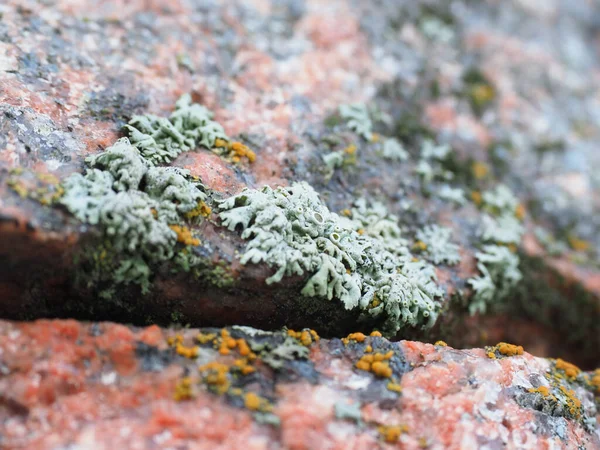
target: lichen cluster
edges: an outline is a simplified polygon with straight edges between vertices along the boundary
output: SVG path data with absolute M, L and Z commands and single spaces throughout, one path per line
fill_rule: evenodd
M 373 136 L 372 129 L 373 125 L 367 106 L 358 102 L 354 104 L 344 104 L 339 106 L 338 110 L 340 115 L 344 120 L 349 128 L 361 136 L 367 141 L 371 141 Z
M 437 265 L 444 263 L 450 265 L 458 264 L 460 260 L 459 247 L 450 241 L 452 233 L 450 228 L 443 227 L 436 225 L 429 225 L 417 231 L 416 237 L 419 243 L 424 244 L 423 252 L 427 259 Z
M 263 262 L 276 271 L 267 280 L 268 284 L 280 282 L 284 276 L 305 276 L 306 280 L 301 292 L 305 296 L 340 300 L 346 309 L 360 308 L 367 316 L 384 318 L 384 330 L 392 334 L 406 326 L 431 326 L 436 320 L 439 308 L 436 299 L 444 294 L 435 282 L 436 278 L 434 267 L 423 261 L 414 260 L 407 247 L 401 243 L 397 224 L 390 220 L 381 220 L 382 212 L 368 211 L 363 204 L 363 215 L 355 218 L 341 217 L 327 209 L 313 189 L 307 183 L 296 183 L 289 187 L 273 189 L 267 186 L 260 190 L 249 189 L 219 203 L 221 223 L 230 230 L 240 229 L 242 238 L 248 241 L 240 260 L 242 264 Z M 390 239 L 397 239 L 399 246 L 394 246 Z M 370 223 L 369 215 L 376 219 Z
M 583 396 L 589 396 L 593 395 L 585 389 L 591 390 L 590 377 L 584 373 L 576 366 L 559 358 L 552 361 L 550 369 L 545 373 L 543 378 L 539 379 L 534 386 L 517 396 L 518 403 L 525 407 L 534 409 L 555 417 L 562 417 L 576 421 L 589 431 L 595 430 L 597 409 L 593 402 L 582 402 Z
M 483 243 L 480 251 L 476 253 L 477 265 L 480 275 L 467 281 L 475 291 L 469 306 L 470 314 L 485 313 L 489 305 L 493 302 L 499 302 L 506 298 L 522 278 L 519 268 L 519 258 L 515 253 L 516 247 L 520 242 L 524 230 L 520 222 L 522 215 L 522 208 L 510 190 L 505 185 L 499 185 L 494 190 L 485 192 L 481 195 L 481 207 L 485 212 L 482 221 L 481 239 Z
M 190 94 L 185 94 L 177 101 L 174 112 L 168 117 L 161 117 L 149 114 L 145 115 L 134 116 L 125 127 L 131 142 L 140 152 L 143 157 L 151 164 L 156 165 L 170 162 L 180 154 L 201 145 L 209 149 L 214 148 L 215 140 L 230 141 L 221 124 L 213 120 L 213 113 L 203 106 L 192 102 Z
M 83 222 L 100 228 L 111 254 L 105 255 L 104 259 L 114 259 L 115 265 L 114 280 L 118 283 L 137 283 L 145 294 L 149 289 L 152 265 L 169 260 L 175 256 L 177 241 L 193 244 L 197 242 L 185 226 L 187 216 L 207 200 L 203 185 L 185 170 L 172 167 L 155 167 L 125 137 L 103 152 L 85 159 L 88 167 L 86 174 L 73 174 L 63 182 L 64 194 L 60 201 L 73 215 Z

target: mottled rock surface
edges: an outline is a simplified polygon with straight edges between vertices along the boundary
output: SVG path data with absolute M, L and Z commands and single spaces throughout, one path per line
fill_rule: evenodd
M 0 446 L 5 449 L 32 448 L 222 448 L 359 449 L 388 448 L 474 449 L 485 448 L 600 448 L 600 435 L 595 420 L 594 391 L 600 384 L 600 375 L 569 372 L 577 370 L 566 363 L 536 358 L 514 346 L 466 350 L 409 341 L 390 342 L 385 339 L 356 334 L 346 339 L 320 339 L 313 333 L 264 332 L 249 328 L 163 330 L 156 326 L 137 328 L 117 324 L 43 320 L 27 323 L 0 321 Z M 548 398 L 560 391 L 561 382 L 573 403 L 560 410 L 560 400 L 544 400 L 544 388 L 549 389 Z M 383 370 L 361 366 L 368 355 L 381 355 Z M 569 375 L 592 380 L 596 385 L 569 381 Z M 513 349 L 522 355 L 509 356 Z
M 306 448 L 371 448 L 389 445 L 440 448 L 598 448 L 593 372 L 581 373 L 559 363 L 525 354 L 507 358 L 497 349 L 460 350 L 405 340 L 446 341 L 457 348 L 481 347 L 502 341 L 517 342 L 538 357 L 562 357 L 590 371 L 600 365 L 600 125 L 599 2 L 566 0 L 456 1 L 399 0 L 145 1 L 7 0 L 0 3 L 0 319 L 72 318 L 89 322 L 0 322 L 0 444 L 12 448 L 59 448 L 96 443 L 97 448 L 199 448 L 203 445 Z M 394 216 L 413 258 L 433 263 L 437 277 L 439 317 L 433 329 L 403 325 L 392 343 L 378 336 L 346 345 L 337 338 L 358 330 L 368 334 L 380 324 L 365 319 L 356 308 L 345 310 L 340 300 L 300 294 L 309 274 L 286 276 L 280 283 L 265 284 L 274 270 L 262 264 L 240 264 L 246 243 L 239 230 L 222 227 L 218 202 L 247 188 L 286 186 L 308 181 L 331 211 L 345 218 L 358 199 L 380 203 Z M 185 271 L 168 261 L 151 265 L 149 293 L 143 294 L 138 284 L 110 283 L 114 269 L 107 230 L 78 221 L 60 202 L 68 176 L 86 171 L 85 157 L 101 153 L 127 132 L 122 127 L 138 114 L 168 116 L 183 93 L 210 109 L 229 137 L 251 149 L 256 158 L 229 157 L 203 145 L 180 154 L 171 165 L 189 170 L 206 187 L 211 202 L 203 219 L 189 224 L 186 248 L 178 241 L 178 256 L 191 254 L 201 263 Z M 516 286 L 496 280 L 496 293 L 484 302 L 470 280 L 483 274 L 477 258 L 485 244 L 493 244 L 516 259 L 522 278 Z M 290 337 L 231 327 L 194 349 L 196 331 L 184 330 L 178 347 L 175 327 L 211 327 L 246 325 L 268 330 L 312 328 L 329 340 L 316 340 L 308 331 Z M 458 252 L 458 264 L 434 246 L 426 237 L 430 226 L 448 227 Z M 506 197 L 489 195 L 504 184 L 516 195 L 505 225 L 486 228 L 487 215 L 500 221 Z M 364 357 L 367 344 L 389 358 L 374 366 L 378 376 L 356 367 L 374 368 Z M 354 103 L 369 117 L 351 124 L 338 108 Z M 240 340 L 217 352 L 228 338 L 253 342 L 258 359 L 249 361 Z M 100 321 L 156 325 L 145 330 Z M 366 310 L 378 308 L 380 300 L 373 298 Z
M 183 92 L 214 111 L 227 133 L 254 149 L 257 161 L 233 163 L 201 148 L 181 155 L 173 164 L 190 169 L 218 198 L 239 192 L 244 186 L 281 185 L 306 179 L 320 192 L 331 211 L 341 212 L 361 196 L 381 201 L 400 218 L 404 234 L 411 239 L 427 223 L 452 227 L 453 241 L 460 245 L 461 264 L 436 268 L 444 294 L 442 318 L 433 332 L 406 329 L 399 337 L 446 338 L 468 325 L 472 333 L 459 333 L 466 345 L 479 345 L 516 335 L 532 336 L 531 328 L 544 335 L 541 354 L 568 355 L 590 368 L 598 364 L 600 276 L 598 270 L 598 154 L 594 151 L 599 129 L 595 2 L 528 1 L 439 4 L 425 1 L 329 2 L 311 1 L 269 2 L 142 2 L 112 3 L 7 1 L 0 6 L 0 164 L 1 316 L 22 319 L 56 316 L 166 323 L 173 320 L 200 325 L 248 324 L 265 328 L 311 326 L 329 336 L 356 330 L 356 314 L 343 311 L 337 301 L 301 303 L 297 299 L 302 280 L 289 279 L 268 287 L 262 282 L 270 273 L 262 266 L 240 266 L 237 253 L 243 246 L 235 233 L 224 233 L 216 217 L 194 230 L 203 238 L 195 253 L 206 259 L 208 268 L 200 279 L 155 266 L 153 292 L 141 298 L 136 286 L 122 286 L 111 301 L 99 297 L 99 290 L 83 281 L 81 256 L 97 245 L 97 231 L 78 223 L 60 207 L 47 207 L 66 175 L 83 169 L 83 158 L 104 149 L 122 135 L 121 127 L 135 114 L 167 114 Z M 477 274 L 474 256 L 480 243 L 481 212 L 477 208 L 478 195 L 502 182 L 510 186 L 520 199 L 526 233 L 519 251 L 524 280 L 508 299 L 491 306 L 492 320 L 467 317 L 472 292 L 466 280 Z M 459 206 L 444 198 L 445 180 L 419 180 L 419 149 L 425 138 L 452 145 L 452 156 L 442 167 L 453 176 L 452 188 L 462 189 L 467 201 Z M 338 105 L 363 101 L 374 113 L 374 137 L 370 142 L 339 124 Z M 381 157 L 382 141 L 396 137 L 408 152 L 409 160 L 396 162 Z M 341 168 L 326 169 L 322 156 L 345 153 Z M 236 282 L 223 287 L 223 274 Z

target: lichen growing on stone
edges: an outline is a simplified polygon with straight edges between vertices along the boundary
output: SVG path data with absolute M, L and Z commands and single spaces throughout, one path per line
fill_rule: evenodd
M 119 283 L 134 283 L 140 285 L 143 292 L 147 292 L 150 284 L 151 265 L 174 258 L 178 236 L 172 227 L 184 224 L 185 215 L 207 199 L 203 186 L 185 170 L 171 167 L 153 167 L 127 139 L 123 138 L 100 154 L 87 158 L 88 169 L 85 175 L 74 174 L 64 181 L 65 194 L 60 201 L 72 214 L 84 223 L 100 226 L 104 239 L 108 240 L 112 258 L 116 266 L 112 281 Z
M 373 136 L 372 131 L 372 121 L 367 107 L 364 104 L 356 103 L 354 104 L 345 104 L 339 106 L 339 114 L 346 122 L 347 126 L 368 141 L 371 141 Z
M 381 154 L 383 158 L 388 160 L 395 161 L 404 161 L 408 159 L 409 155 L 402 145 L 397 139 L 393 138 L 388 138 L 383 141 Z
M 301 293 L 306 296 L 340 300 L 346 309 L 360 308 L 373 317 L 382 317 L 386 331 L 393 333 L 406 326 L 431 326 L 436 320 L 439 306 L 435 299 L 444 294 L 436 284 L 433 267 L 422 261 L 414 261 L 406 247 L 389 248 L 385 236 L 400 233 L 388 223 L 378 226 L 376 221 L 361 235 L 357 229 L 364 229 L 365 218 L 345 219 L 329 211 L 312 188 L 307 183 L 296 183 L 289 187 L 273 189 L 267 186 L 260 190 L 246 189 L 237 195 L 222 201 L 219 206 L 222 225 L 231 230 L 240 229 L 242 238 L 248 241 L 240 260 L 242 264 L 265 263 L 276 272 L 266 280 L 268 284 L 280 282 L 284 276 L 308 276 Z M 378 299 L 377 306 L 372 307 L 374 298 Z M 368 213 L 365 205 L 362 213 Z
M 481 237 L 485 242 L 502 244 L 507 245 L 519 245 L 524 230 L 521 224 L 514 216 L 505 214 L 495 218 L 483 213 L 482 218 L 482 222 Z
M 469 306 L 469 310 L 471 314 L 480 313 L 485 313 L 489 305 L 494 301 L 500 301 L 508 296 L 511 291 L 521 279 L 522 275 L 518 267 L 519 263 L 519 258 L 506 247 L 495 245 L 484 245 L 481 252 L 476 252 L 477 266 L 481 274 L 477 277 L 469 279 L 468 282 L 473 288 L 474 294 Z
M 213 148 L 216 138 L 225 141 L 230 141 L 221 125 L 213 120 L 213 113 L 203 106 L 192 102 L 190 94 L 185 94 L 177 101 L 175 110 L 168 118 L 152 115 L 134 116 L 125 128 L 133 145 L 137 148 L 148 162 L 154 165 L 170 162 L 181 153 L 201 145 L 209 149 Z
M 453 188 L 447 184 L 443 184 L 437 192 L 437 197 L 444 200 L 454 203 L 461 206 L 467 202 L 465 194 L 463 189 L 457 188 Z
M 416 238 L 425 245 L 423 253 L 427 259 L 437 265 L 444 263 L 450 265 L 456 265 L 460 260 L 459 249 L 458 245 L 450 242 L 452 231 L 450 228 L 443 227 L 436 225 L 429 225 L 417 231 Z

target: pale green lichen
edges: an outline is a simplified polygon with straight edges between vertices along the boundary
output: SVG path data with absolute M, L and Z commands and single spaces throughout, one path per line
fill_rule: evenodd
M 434 180 L 443 180 L 448 181 L 454 179 L 454 174 L 451 172 L 444 169 L 441 163 L 447 159 L 451 153 L 451 147 L 444 144 L 438 145 L 432 140 L 424 140 L 421 146 L 420 153 L 420 158 L 414 170 L 417 175 L 419 175 L 425 187 Z
M 461 206 L 467 203 L 465 194 L 463 189 L 458 188 L 454 188 L 444 183 L 437 192 L 437 197 L 443 200 L 445 200 Z
M 524 232 L 524 229 L 518 219 L 511 214 L 506 213 L 496 218 L 485 214 L 482 215 L 482 221 L 481 238 L 486 242 L 510 245 L 511 244 L 518 245 Z
M 192 102 L 190 94 L 185 94 L 177 101 L 175 110 L 168 118 L 152 115 L 134 116 L 125 128 L 133 145 L 140 150 L 143 157 L 150 163 L 155 165 L 170 162 L 181 153 L 201 145 L 209 149 L 213 147 L 216 139 L 229 140 L 222 126 L 213 120 L 213 113 L 203 106 Z
M 322 155 L 323 162 L 325 163 L 326 173 L 327 178 L 331 178 L 335 170 L 342 167 L 344 163 L 344 151 L 335 151 Z
M 402 145 L 397 139 L 393 138 L 389 138 L 384 140 L 382 147 L 381 155 L 385 159 L 393 161 L 404 161 L 408 159 L 409 155 Z
M 222 224 L 230 230 L 241 229 L 243 239 L 249 240 L 240 259 L 242 264 L 265 263 L 276 272 L 266 280 L 268 284 L 279 282 L 287 275 L 309 276 L 301 292 L 308 297 L 315 296 L 340 300 L 347 309 L 359 308 L 376 317 L 383 315 L 384 326 L 391 334 L 406 326 L 431 326 L 435 321 L 439 307 L 435 299 L 444 294 L 435 283 L 435 272 L 433 267 L 423 261 L 414 261 L 407 248 L 387 249 L 384 238 L 356 231 L 364 226 L 360 218 L 353 225 L 328 209 L 320 200 L 317 193 L 307 183 L 296 183 L 289 187 L 273 189 L 265 186 L 262 190 L 246 189 L 241 193 L 221 202 L 219 206 Z M 391 232 L 387 224 L 376 232 L 385 234 Z M 378 300 L 373 307 L 373 299 Z
M 72 214 L 84 223 L 100 226 L 104 238 L 110 242 L 111 258 L 115 258 L 114 282 L 119 283 L 134 283 L 140 285 L 143 292 L 147 292 L 150 284 L 151 265 L 169 260 L 175 255 L 177 235 L 169 226 L 183 223 L 185 213 L 190 211 L 207 198 L 200 183 L 192 179 L 185 169 L 153 167 L 127 139 L 123 137 L 101 154 L 87 158 L 88 169 L 85 175 L 73 174 L 64 181 L 65 194 L 60 201 Z
M 519 269 L 519 260 L 518 256 L 512 253 L 507 247 L 495 245 L 485 245 L 481 252 L 476 252 L 476 257 L 478 262 L 477 266 L 482 275 L 468 280 L 468 282 L 473 288 L 474 294 L 469 306 L 469 310 L 471 314 L 480 313 L 485 313 L 489 305 L 494 301 L 500 301 L 508 296 L 512 290 L 523 277 Z
M 372 129 L 372 121 L 367 107 L 364 104 L 356 103 L 354 104 L 345 104 L 339 106 L 339 114 L 346 122 L 347 126 L 368 141 L 369 141 L 373 138 Z
M 425 248 L 423 251 L 424 256 L 436 265 L 444 263 L 450 265 L 455 265 L 460 261 L 459 246 L 450 241 L 452 233 L 452 229 L 435 225 L 429 225 L 417 231 L 416 238 L 425 244 Z
M 500 184 L 493 190 L 484 192 L 482 195 L 482 199 L 484 207 L 494 214 L 498 215 L 509 214 L 513 214 L 519 204 L 518 200 L 506 185 Z
M 429 161 L 434 160 L 441 161 L 445 160 L 449 156 L 451 152 L 451 146 L 444 144 L 438 145 L 432 140 L 425 140 L 421 147 L 421 159 Z
M 334 408 L 335 415 L 338 420 L 343 420 L 347 419 L 356 423 L 361 423 L 362 416 L 361 411 L 361 406 L 360 402 L 352 403 L 347 403 L 343 401 L 339 401 L 335 403 Z

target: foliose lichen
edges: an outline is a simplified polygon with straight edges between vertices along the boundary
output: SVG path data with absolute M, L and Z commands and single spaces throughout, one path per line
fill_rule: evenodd
M 168 117 L 161 117 L 149 114 L 148 115 L 134 116 L 125 127 L 131 142 L 140 152 L 143 157 L 151 164 L 155 165 L 170 162 L 181 153 L 201 145 L 210 149 L 214 147 L 216 139 L 230 141 L 221 124 L 213 120 L 213 113 L 203 106 L 192 102 L 190 94 L 184 94 L 176 103 L 175 111 Z
M 295 183 L 289 187 L 273 189 L 267 186 L 260 190 L 248 189 L 219 203 L 221 224 L 231 230 L 241 229 L 241 238 L 249 241 L 239 261 L 243 264 L 264 262 L 276 272 L 266 280 L 268 284 L 280 282 L 284 276 L 298 275 L 308 277 L 301 292 L 304 296 L 340 300 L 346 309 L 360 308 L 367 316 L 382 317 L 384 330 L 392 334 L 406 326 L 431 326 L 437 318 L 439 305 L 435 300 L 444 294 L 435 282 L 436 278 L 434 268 L 424 261 L 415 261 L 405 245 L 392 249 L 383 235 L 399 236 L 399 231 L 386 221 L 381 225 L 366 222 L 366 218 L 343 218 L 332 212 L 323 204 L 315 191 L 307 183 Z M 365 206 L 363 215 L 368 218 L 368 212 Z
M 381 154 L 383 158 L 388 160 L 395 161 L 404 161 L 408 159 L 409 155 L 402 145 L 397 139 L 393 138 L 388 138 L 383 141 Z
M 72 214 L 84 223 L 99 226 L 111 252 L 110 258 L 114 259 L 116 267 L 112 277 L 116 283 L 134 283 L 139 285 L 144 293 L 150 288 L 151 265 L 172 259 L 175 255 L 178 235 L 172 226 L 182 225 L 187 214 L 207 199 L 203 185 L 185 170 L 172 167 L 154 167 L 125 137 L 103 152 L 85 159 L 88 166 L 86 174 L 73 174 L 63 182 L 64 194 L 60 201 Z
M 467 200 L 463 189 L 458 188 L 454 188 L 444 183 L 437 192 L 437 197 L 443 200 L 448 201 L 460 206 L 466 204 Z
M 368 141 L 371 141 L 373 135 L 372 130 L 373 124 L 367 107 L 364 104 L 356 103 L 354 104 L 345 104 L 339 106 L 339 114 L 346 122 L 347 126 Z
M 478 312 L 482 314 L 486 312 L 488 306 L 494 301 L 500 301 L 508 296 L 512 290 L 523 277 L 518 267 L 519 263 L 519 258 L 506 247 L 497 245 L 485 245 L 480 252 L 476 253 L 477 262 L 477 267 L 480 272 L 480 276 L 467 280 L 474 290 L 474 294 L 469 306 L 469 311 L 472 315 Z
M 455 265 L 460 261 L 459 246 L 451 242 L 452 229 L 436 225 L 428 225 L 416 232 L 416 238 L 425 245 L 423 253 L 427 259 L 437 265 L 444 263 L 450 265 Z
M 508 297 L 511 291 L 523 277 L 519 269 L 519 257 L 515 253 L 523 235 L 524 229 L 520 222 L 520 204 L 510 189 L 504 185 L 499 185 L 493 190 L 484 192 L 481 197 L 481 208 L 487 212 L 481 215 L 481 237 L 483 244 L 481 251 L 476 254 L 480 276 L 467 280 L 475 292 L 469 307 L 470 313 L 485 313 L 489 305 L 493 302 L 500 302 Z

